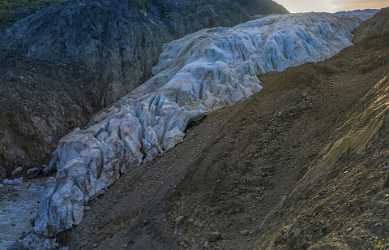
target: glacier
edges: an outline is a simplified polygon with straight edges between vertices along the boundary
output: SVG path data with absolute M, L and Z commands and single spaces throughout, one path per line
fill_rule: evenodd
M 188 124 L 210 111 L 241 101 L 260 91 L 262 87 L 258 76 L 271 71 L 281 71 L 289 67 L 327 59 L 352 44 L 352 31 L 363 21 L 376 13 L 374 10 L 335 13 L 319 13 L 292 14 L 264 16 L 230 28 L 215 28 L 202 30 L 165 45 L 158 64 L 153 69 L 152 78 L 107 109 L 97 114 L 86 128 L 78 128 L 63 138 L 54 153 L 50 166 L 57 170 L 55 187 L 50 189 L 34 222 L 34 230 L 21 241 L 28 249 L 49 249 L 56 245 L 55 236 L 60 232 L 70 229 L 83 221 L 84 205 L 93 198 L 102 193 L 126 172 L 162 154 L 182 141 Z

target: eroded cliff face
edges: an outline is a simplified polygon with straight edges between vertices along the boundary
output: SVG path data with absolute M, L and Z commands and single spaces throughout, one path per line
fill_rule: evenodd
M 174 39 L 202 28 L 219 25 L 233 25 L 246 20 L 255 14 L 286 13 L 285 9 L 271 1 L 261 0 L 176 1 L 148 0 L 150 1 L 106 0 L 86 1 L 88 0 L 48 1 L 25 2 L 26 7 L 45 2 L 50 5 L 15 23 L 0 34 L 2 73 L 0 77 L 1 102 L 7 104 L 2 106 L 0 132 L 2 134 L 0 152 L 0 177 L 10 175 L 16 167 L 38 167 L 47 163 L 50 154 L 60 138 L 74 128 L 84 125 L 91 116 L 113 101 L 126 94 L 150 76 L 152 66 L 157 60 L 163 44 Z M 18 171 L 16 176 L 26 171 L 26 168 L 22 172 Z M 22 0 L 18 6 L 24 7 Z
M 344 48 L 351 45 L 352 31 L 367 17 L 375 13 L 374 12 L 352 12 L 346 15 L 319 13 L 283 15 L 275 15 L 261 18 L 230 28 L 219 28 L 200 31 L 173 42 L 166 46 L 159 63 L 154 69 L 155 76 L 123 98 L 110 108 L 98 114 L 88 128 L 75 130 L 62 139 L 54 155 L 52 162 L 57 171 L 57 186 L 48 192 L 48 196 L 35 220 L 34 233 L 25 239 L 26 245 L 51 242 L 58 233 L 82 222 L 85 203 L 103 192 L 125 173 L 167 151 L 183 140 L 187 126 L 206 112 L 243 100 L 261 90 L 261 83 L 257 76 L 267 72 L 283 70 L 291 66 L 323 60 L 337 53 Z

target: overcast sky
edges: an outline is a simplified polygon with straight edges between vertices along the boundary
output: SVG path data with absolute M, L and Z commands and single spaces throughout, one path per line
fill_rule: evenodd
M 319 11 L 324 11 L 333 12 L 341 10 L 359 9 L 372 8 L 380 8 L 389 6 L 389 0 L 274 0 L 286 7 L 289 11 L 294 12 Z

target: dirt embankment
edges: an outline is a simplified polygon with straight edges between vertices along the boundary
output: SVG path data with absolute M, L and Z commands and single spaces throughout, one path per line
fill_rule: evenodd
M 91 203 L 82 225 L 61 236 L 73 249 L 274 249 L 387 249 L 389 245 L 388 196 L 386 174 L 389 155 L 389 99 L 389 35 L 370 36 L 323 63 L 305 65 L 279 73 L 268 74 L 262 78 L 266 84 L 262 92 L 242 103 L 210 114 L 200 123 L 190 128 L 185 141 L 162 157 L 145 166 L 135 169 L 116 184 L 103 196 Z M 370 29 L 369 24 L 362 29 Z

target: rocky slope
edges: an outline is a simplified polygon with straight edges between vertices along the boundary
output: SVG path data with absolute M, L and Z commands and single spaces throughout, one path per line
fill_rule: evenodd
M 255 14 L 286 13 L 285 9 L 269 0 L 230 0 L 206 1 L 116 0 L 112 1 L 102 0 L 89 1 L 84 0 L 52 1 L 27 1 L 17 0 L 0 4 L 1 11 L 11 11 L 22 8 L 35 9 L 47 3 L 52 5 L 35 12 L 31 15 L 18 21 L 0 33 L 1 55 L 0 93 L 2 105 L 0 131 L 2 135 L 0 151 L 0 178 L 6 174 L 10 175 L 18 167 L 31 167 L 40 166 L 46 162 L 58 139 L 74 128 L 81 126 L 95 113 L 107 104 L 125 94 L 149 76 L 152 66 L 156 61 L 164 43 L 201 28 L 218 25 L 232 25 L 251 18 Z M 16 176 L 23 172 L 16 171 Z
M 0 3 L 0 29 L 3 29 L 14 23 L 14 22 L 32 14 L 38 10 L 59 2 L 63 2 L 65 0 L 2 0 Z
M 229 29 L 214 29 L 201 31 L 169 44 L 161 56 L 160 62 L 155 68 L 155 76 L 150 80 L 110 108 L 96 116 L 89 128 L 75 131 L 63 138 L 55 153 L 53 165 L 57 170 L 57 185 L 54 190 L 48 192 L 49 197 L 44 203 L 35 223 L 35 233 L 26 238 L 25 243 L 35 242 L 37 236 L 52 238 L 58 233 L 80 223 L 83 217 L 84 203 L 101 193 L 122 175 L 142 163 L 153 159 L 182 141 L 188 124 L 198 119 L 200 115 L 225 105 L 237 102 L 259 91 L 261 86 L 257 76 L 269 71 L 280 70 L 306 62 L 322 60 L 338 52 L 351 44 L 352 32 L 365 17 L 374 13 L 369 11 L 364 13 L 358 12 L 341 15 L 320 13 L 312 14 L 276 15 L 257 19 Z
M 237 1 L 227 0 L 208 1 L 142 0 L 115 0 L 111 1 L 103 0 L 88 1 L 84 0 L 73 0 L 54 5 L 18 22 L 4 32 L 0 41 L 5 48 L 19 49 L 22 54 L 32 58 L 37 58 L 57 63 L 62 62 L 83 63 L 96 72 L 100 72 L 102 80 L 106 82 L 105 98 L 102 102 L 109 103 L 124 95 L 149 77 L 151 68 L 158 58 L 162 45 L 171 40 L 206 27 L 218 25 L 228 26 L 242 22 L 257 14 L 286 13 L 285 9 L 269 0 L 254 1 L 250 0 L 241 0 Z
M 383 249 L 389 248 L 388 235 L 388 172 L 389 72 L 389 34 L 379 30 L 380 36 L 369 36 L 378 18 L 389 20 L 386 10 L 357 30 L 356 44 L 331 59 L 321 63 L 304 65 L 279 73 L 272 73 L 261 77 L 265 89 L 243 103 L 211 113 L 200 123 L 192 125 L 184 142 L 154 161 L 133 170 L 110 189 L 106 194 L 90 204 L 83 223 L 71 231 L 62 235 L 62 239 L 73 249 Z
M 101 108 L 99 100 L 100 94 L 97 79 L 84 68 L 77 66 L 53 64 L 42 61 L 28 59 L 18 56 L 11 52 L 1 52 L 6 54 L 0 62 L 0 180 L 13 172 L 12 176 L 16 177 L 27 172 L 25 165 L 33 169 L 46 161 L 62 135 L 70 132 L 74 127 L 87 122 L 87 118 Z

